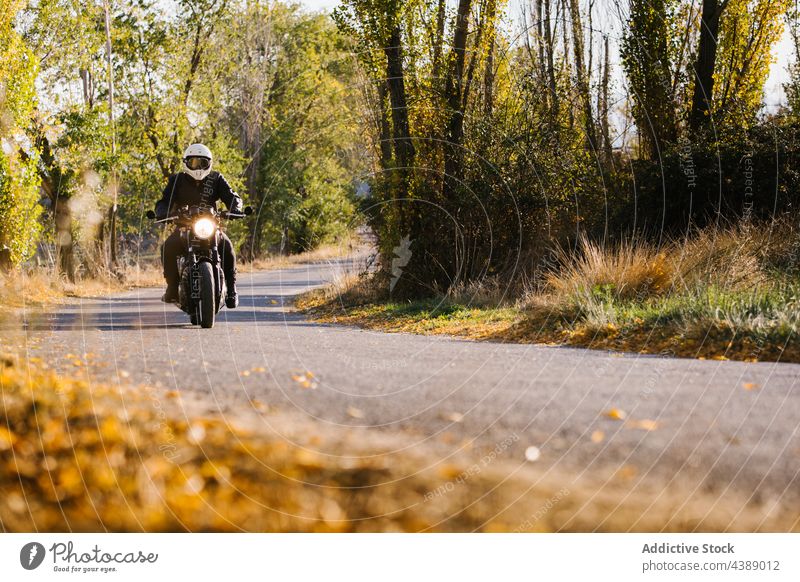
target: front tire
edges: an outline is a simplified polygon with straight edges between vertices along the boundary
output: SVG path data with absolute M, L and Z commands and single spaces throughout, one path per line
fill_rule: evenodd
M 197 267 L 199 271 L 200 281 L 200 298 L 195 305 L 196 317 L 202 328 L 212 328 L 214 324 L 216 309 L 216 297 L 213 270 L 211 263 L 205 262 L 201 262 Z

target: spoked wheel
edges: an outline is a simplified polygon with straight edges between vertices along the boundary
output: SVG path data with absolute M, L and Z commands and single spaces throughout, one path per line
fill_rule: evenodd
M 203 328 L 213 328 L 216 311 L 215 289 L 214 278 L 211 264 L 207 262 L 201 262 L 198 266 L 200 277 L 200 298 L 195 307 L 195 318 Z

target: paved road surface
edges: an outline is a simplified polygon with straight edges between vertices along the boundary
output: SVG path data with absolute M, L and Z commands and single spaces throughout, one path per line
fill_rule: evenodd
M 442 457 L 473 438 L 475 452 L 494 450 L 501 457 L 523 461 L 527 447 L 538 447 L 541 457 L 535 462 L 546 472 L 568 471 L 574 475 L 621 475 L 667 486 L 674 483 L 724 494 L 732 491 L 765 502 L 796 502 L 800 485 L 800 365 L 704 361 L 618 354 L 568 348 L 476 342 L 448 338 L 382 333 L 311 323 L 282 305 L 300 292 L 322 284 L 347 263 L 310 265 L 241 276 L 241 308 L 222 312 L 216 326 L 209 331 L 190 326 L 184 313 L 159 301 L 161 290 L 139 290 L 65 306 L 51 315 L 30 315 L 27 324 L 27 344 L 34 350 L 89 356 L 90 365 L 79 370 L 94 379 L 134 381 L 205 395 L 213 405 L 229 411 L 255 398 L 286 411 L 292 410 L 333 427 L 366 427 L 355 432 L 366 440 L 374 430 L 405 432 L 413 448 L 433 445 Z M 311 371 L 317 387 L 309 390 L 294 378 Z M 612 407 L 627 412 L 628 424 L 604 416 Z

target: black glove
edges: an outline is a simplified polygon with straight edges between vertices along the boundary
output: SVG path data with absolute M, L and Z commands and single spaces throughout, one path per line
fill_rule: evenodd
M 235 196 L 232 201 L 231 208 L 230 206 L 229 212 L 233 214 L 243 214 L 243 201 L 239 196 Z

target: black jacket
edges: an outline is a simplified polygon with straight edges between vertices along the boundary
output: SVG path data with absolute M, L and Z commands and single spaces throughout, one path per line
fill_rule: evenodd
M 181 172 L 171 175 L 163 192 L 162 197 L 157 203 L 155 209 L 156 217 L 160 219 L 167 217 L 174 209 L 186 206 L 196 206 L 202 204 L 203 183 L 207 180 L 214 180 L 213 196 L 207 202 L 216 208 L 217 201 L 222 201 L 230 212 L 242 212 L 242 199 L 230 186 L 224 177 L 219 172 L 213 171 L 202 181 L 197 181 L 187 174 Z

